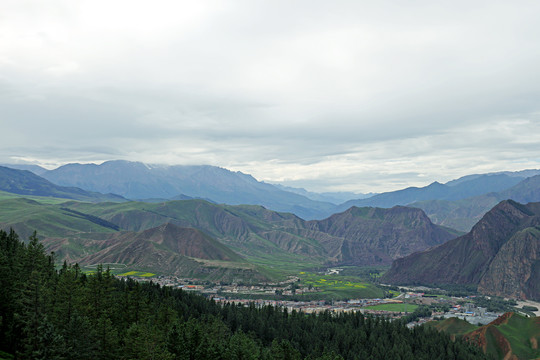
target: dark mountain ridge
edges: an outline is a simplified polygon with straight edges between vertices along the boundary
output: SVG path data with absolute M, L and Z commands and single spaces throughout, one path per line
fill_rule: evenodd
M 308 228 L 343 239 L 337 258 L 344 264 L 383 263 L 389 264 L 392 260 L 417 251 L 440 244 L 455 237 L 458 233 L 434 225 L 424 213 L 418 209 L 397 206 L 390 209 L 376 208 L 361 208 L 353 207 L 342 213 L 335 214 L 326 219 L 318 221 L 312 221 L 308 223 Z
M 486 294 L 534 299 L 540 299 L 539 285 L 534 285 L 540 283 L 540 203 L 531 203 L 524 205 L 511 200 L 504 200 L 487 213 L 472 229 L 469 233 L 438 246 L 394 261 L 391 268 L 384 277 L 383 281 L 396 284 L 473 284 L 479 286 L 479 290 Z

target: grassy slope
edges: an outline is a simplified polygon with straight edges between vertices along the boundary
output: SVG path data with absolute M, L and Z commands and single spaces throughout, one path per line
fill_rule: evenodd
M 165 222 L 172 222 L 181 226 L 193 226 L 216 238 L 255 264 L 269 268 L 269 272 L 280 273 L 288 273 L 297 271 L 304 268 L 323 264 L 324 259 L 323 255 L 314 256 L 310 254 L 292 253 L 285 250 L 264 236 L 270 233 L 280 233 L 290 242 L 300 243 L 307 248 L 314 248 L 320 246 L 315 241 L 294 235 L 286 232 L 287 222 L 294 222 L 297 218 L 289 214 L 283 214 L 282 218 L 262 220 L 260 216 L 274 214 L 258 206 L 232 206 L 216 205 L 200 200 L 188 200 L 153 204 L 139 202 L 99 204 L 81 203 L 70 202 L 69 207 L 110 221 L 127 230 L 138 231 L 157 226 Z M 322 248 L 314 250 L 322 253 Z
M 517 356 L 520 359 L 530 359 L 540 357 L 540 351 L 537 344 L 540 342 L 540 318 L 526 318 L 519 315 L 515 314 L 509 318 L 508 322 L 502 324 L 496 327 L 504 337 L 509 341 L 513 354 Z M 495 348 L 495 343 L 488 343 L 488 352 L 494 352 L 489 348 Z M 532 342 L 536 343 L 536 349 L 532 348 Z
M 475 330 L 479 327 L 464 320 L 457 318 L 448 318 L 448 319 L 436 321 L 429 322 L 427 325 L 435 328 L 439 331 L 443 331 L 453 335 L 457 335 L 460 336 Z
M 13 228 L 22 239 L 27 239 L 35 229 L 41 239 L 45 239 L 48 250 L 56 252 L 58 258 L 65 258 L 71 261 L 78 261 L 92 253 L 100 250 L 104 240 L 118 231 L 110 227 L 103 226 L 99 218 L 75 213 L 65 210 L 67 206 L 78 205 L 81 209 L 90 204 L 71 201 L 67 203 L 65 199 L 46 198 L 44 203 L 41 198 L 35 196 L 33 200 L 7 194 L 1 194 L 3 199 L 0 198 L 0 228 L 8 229 Z M 182 262 L 182 268 L 189 274 L 198 275 L 192 272 L 202 268 L 210 269 L 207 275 L 208 278 L 218 279 L 231 273 L 233 268 L 244 269 L 246 265 L 244 260 L 229 264 L 217 263 L 208 261 L 203 263 L 188 259 Z M 270 271 L 251 265 L 250 268 L 254 269 L 269 279 L 277 276 Z M 103 208 L 115 207 L 113 203 L 102 203 L 94 206 Z M 159 271 L 152 267 L 148 270 Z M 129 209 L 129 205 L 120 207 Z
M 540 318 L 536 317 L 527 318 L 513 313 L 509 313 L 495 321 L 487 325 L 480 327 L 472 325 L 463 320 L 452 318 L 430 323 L 429 326 L 433 326 L 440 331 L 444 331 L 450 334 L 458 336 L 464 336 L 470 340 L 477 343 L 484 348 L 485 352 L 493 356 L 498 359 L 501 359 L 508 355 L 508 349 L 519 359 L 535 359 L 540 357 L 540 349 L 537 347 L 540 342 Z
M 320 265 L 323 261 L 314 260 L 313 257 L 289 253 L 258 234 L 273 230 L 275 226 L 256 217 L 256 212 L 267 211 L 260 207 L 224 207 L 201 201 L 176 201 L 169 203 L 153 204 L 138 202 L 116 203 L 102 203 L 96 204 L 48 198 L 44 202 L 38 197 L 32 200 L 13 195 L 3 194 L 4 200 L 0 200 L 0 226 L 7 229 L 12 226 L 24 240 L 36 229 L 40 237 L 54 239 L 55 249 L 59 256 L 65 256 L 69 259 L 79 258 L 99 249 L 99 243 L 109 234 L 116 233 L 114 229 L 95 223 L 103 220 L 106 225 L 108 220 L 120 226 L 120 230 L 128 230 L 138 231 L 156 226 L 169 221 L 181 226 L 196 224 L 199 229 L 219 240 L 229 248 L 238 252 L 244 252 L 248 261 L 256 266 L 257 270 L 269 278 L 281 278 L 286 274 L 294 273 L 306 267 Z M 289 221 L 285 214 L 283 218 L 275 220 Z M 296 237 L 296 241 L 311 241 Z M 66 207 L 79 213 L 67 211 Z M 290 215 L 293 220 L 298 218 Z
M 54 197 L 37 196 L 23 195 L 11 193 L 3 191 L 0 191 L 0 202 L 1 200 L 12 199 L 19 199 L 23 198 L 33 200 L 39 202 L 43 204 L 58 204 L 63 203 L 70 200 L 71 199 Z
M 115 231 L 111 228 L 95 222 L 76 214 L 71 213 L 62 209 L 63 205 L 56 201 L 51 204 L 44 203 L 33 200 L 22 198 L 13 198 L 9 199 L 0 200 L 0 227 L 4 228 L 9 227 L 14 228 L 23 239 L 26 238 L 35 230 L 42 236 L 51 237 L 68 237 L 84 233 L 111 233 Z

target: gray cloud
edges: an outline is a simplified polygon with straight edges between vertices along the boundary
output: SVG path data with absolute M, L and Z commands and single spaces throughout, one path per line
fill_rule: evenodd
M 213 164 L 251 173 L 260 180 L 281 181 L 315 190 L 379 191 L 446 180 L 473 172 L 512 170 L 538 166 L 540 94 L 540 26 L 536 20 L 540 4 L 530 1 L 507 2 L 455 2 L 443 4 L 420 0 L 406 3 L 350 1 L 305 1 L 293 2 L 212 1 L 192 2 L 158 0 L 152 3 L 137 1 L 51 1 L 45 5 L 36 0 L 3 2 L 0 14 L 0 120 L 4 136 L 0 151 L 0 160 L 25 159 L 50 164 L 119 158 L 159 163 Z

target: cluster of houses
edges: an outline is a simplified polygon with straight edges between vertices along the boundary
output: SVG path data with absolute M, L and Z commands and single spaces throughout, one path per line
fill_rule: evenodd
M 410 291 L 402 294 L 399 298 L 389 299 L 355 299 L 347 301 L 300 301 L 268 300 L 269 295 L 286 295 L 303 294 L 318 291 L 317 288 L 297 287 L 298 277 L 290 277 L 286 280 L 278 283 L 255 285 L 245 285 L 233 284 L 225 285 L 209 284 L 203 285 L 195 279 L 187 279 L 174 276 L 159 276 L 151 278 L 139 278 L 138 281 L 152 281 L 163 286 L 169 286 L 189 291 L 197 291 L 219 303 L 233 303 L 248 306 L 252 304 L 258 307 L 269 305 L 283 307 L 291 311 L 301 311 L 305 313 L 318 313 L 328 311 L 335 313 L 357 311 L 394 318 L 399 318 L 406 314 L 405 305 L 402 311 L 394 311 L 382 310 L 369 307 L 381 304 L 404 304 L 429 305 L 446 303 L 450 309 L 446 312 L 435 312 L 432 317 L 457 317 L 465 320 L 473 324 L 488 324 L 502 314 L 486 312 L 486 308 L 478 307 L 471 303 L 467 302 L 462 305 L 464 299 L 457 298 L 452 300 L 438 297 L 421 292 Z M 265 299 L 254 300 L 257 295 L 264 295 Z M 245 295 L 248 299 L 238 299 Z M 418 324 L 430 319 L 422 319 Z M 342 269 L 331 269 L 338 272 Z

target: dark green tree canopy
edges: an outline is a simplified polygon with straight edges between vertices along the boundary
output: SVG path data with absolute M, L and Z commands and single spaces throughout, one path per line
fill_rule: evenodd
M 27 245 L 13 232 L 0 231 L 0 357 L 23 359 L 167 359 L 318 359 L 322 360 L 353 359 L 486 359 L 480 349 L 461 341 L 451 341 L 447 335 L 421 326 L 410 330 L 402 322 L 364 316 L 360 313 L 311 315 L 267 306 L 260 308 L 251 305 L 247 307 L 230 304 L 222 306 L 199 295 L 150 283 L 139 283 L 130 279 L 117 279 L 108 270 L 101 267 L 92 275 L 83 274 L 79 266 L 65 263 L 59 269 L 55 268 L 54 255 L 45 253 L 36 235 L 32 235 Z

